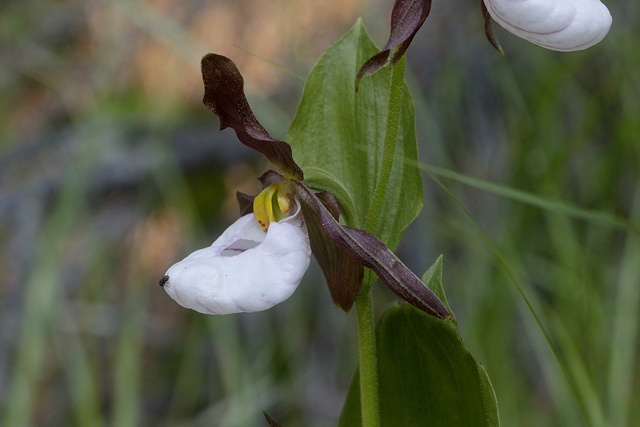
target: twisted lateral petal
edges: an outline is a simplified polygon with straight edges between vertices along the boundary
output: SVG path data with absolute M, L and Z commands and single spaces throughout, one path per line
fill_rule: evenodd
M 440 319 L 450 319 L 451 315 L 447 308 L 429 288 L 403 264 L 391 250 L 375 236 L 365 231 L 339 224 L 331 210 L 331 202 L 326 206 L 317 195 L 310 191 L 303 183 L 296 183 L 298 196 L 305 207 L 317 214 L 316 220 L 330 241 L 360 264 L 374 271 L 386 286 L 404 300 L 421 310 Z M 348 309 L 354 301 L 346 299 L 338 302 L 341 307 Z M 348 281 L 343 282 L 348 285 Z
M 606 6 L 598 0 L 484 0 L 487 9 L 492 18 L 508 31 L 533 43 L 552 50 L 561 51 L 572 51 L 583 50 L 596 44 L 602 40 L 608 32 L 612 22 L 612 18 Z
M 181 261 L 172 266 L 160 282 L 168 294 L 181 305 L 204 314 L 227 314 L 241 312 L 253 312 L 267 309 L 287 299 L 297 288 L 309 264 L 311 252 L 305 224 L 299 211 L 292 216 L 271 224 L 266 234 L 262 231 L 253 214 L 244 215 L 234 223 L 209 247 L 194 252 Z

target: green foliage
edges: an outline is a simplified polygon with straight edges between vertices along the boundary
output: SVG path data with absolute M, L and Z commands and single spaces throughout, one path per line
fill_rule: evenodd
M 227 210 L 209 204 L 214 195 L 241 188 L 216 184 L 234 180 L 230 171 L 248 160 L 236 158 L 224 167 L 209 154 L 207 167 L 184 162 L 195 136 L 202 147 L 234 133 L 215 131 L 211 115 L 199 102 L 201 88 L 189 85 L 189 97 L 177 98 L 175 88 L 189 74 L 198 83 L 200 55 L 232 40 L 301 73 L 309 69 L 309 46 L 300 47 L 301 36 L 312 35 L 315 45 L 327 45 L 352 22 L 321 20 L 305 34 L 287 29 L 296 39 L 282 37 L 274 55 L 257 36 L 247 40 L 228 34 L 217 39 L 191 31 L 189 19 L 217 14 L 200 9 L 191 13 L 166 13 L 153 3 L 120 0 L 105 7 L 78 7 L 74 2 L 5 1 L 0 18 L 7 60 L 0 63 L 2 164 L 0 198 L 0 294 L 0 367 L 5 379 L 0 386 L 0 425 L 96 425 L 113 423 L 114 414 L 138 424 L 247 426 L 264 424 L 263 408 L 286 425 L 332 425 L 355 366 L 353 323 L 334 307 L 320 279 L 309 274 L 292 299 L 272 311 L 226 318 L 205 318 L 179 310 L 157 285 L 167 263 L 208 242 L 231 221 Z M 458 16 L 456 22 L 431 16 L 409 51 L 407 73 L 416 107 L 419 149 L 426 163 L 501 186 L 501 190 L 442 173 L 443 180 L 500 249 L 529 294 L 539 299 L 542 317 L 557 346 L 598 402 L 606 426 L 634 427 L 640 417 L 638 330 L 640 315 L 640 238 L 627 225 L 640 222 L 639 162 L 640 108 L 640 8 L 630 0 L 609 1 L 615 24 L 603 43 L 584 52 L 564 54 L 545 51 L 494 27 L 508 55 L 501 58 L 485 41 L 475 2 L 440 2 L 441 16 Z M 454 306 L 464 343 L 486 367 L 498 398 L 503 426 L 589 426 L 530 315 L 483 238 L 440 189 L 427 179 L 425 208 L 400 247 L 415 262 L 438 253 L 447 253 L 447 295 Z M 250 78 L 249 101 L 266 128 L 281 137 L 289 124 L 301 85 L 282 74 L 278 85 L 266 88 Z M 173 206 L 171 223 L 181 225 L 179 237 L 167 240 L 168 228 L 158 227 L 142 250 L 130 250 L 135 231 L 165 212 Z M 372 2 L 359 3 L 369 27 L 387 28 L 389 17 Z M 244 8 L 231 22 L 245 22 L 249 2 L 202 2 L 198 7 Z M 150 75 L 135 67 L 144 58 L 157 57 L 157 42 L 166 47 Z M 100 173 L 105 170 L 142 172 L 124 183 Z M 154 253 L 163 255 L 142 269 L 140 256 Z M 584 207 L 601 218 L 571 211 L 566 206 Z M 163 67 L 177 62 L 192 68 L 173 70 Z M 246 60 L 248 55 L 231 48 L 234 58 Z M 123 167 L 122 158 L 134 159 L 136 167 Z M 303 4 L 287 0 L 271 6 Z
M 380 392 L 380 413 L 382 426 L 451 426 L 482 427 L 499 425 L 496 397 L 486 372 L 466 348 L 459 334 L 455 320 L 444 321 L 424 314 L 407 304 L 401 305 L 393 303 L 383 314 L 376 327 Z M 340 427 L 361 425 L 359 374 L 355 374 L 339 423 Z M 439 298 L 447 304 L 442 284 L 442 256 L 425 274 L 422 279 Z
M 311 187 L 331 191 L 339 187 L 340 191 L 334 193 L 345 212 L 354 212 L 354 217 L 347 225 L 360 227 L 364 226 L 376 185 L 383 153 L 389 94 L 390 69 L 383 69 L 372 76 L 363 79 L 357 93 L 354 86 L 356 75 L 363 62 L 378 51 L 359 20 L 347 34 L 324 53 L 309 74 L 296 115 L 288 131 L 287 142 L 292 146 L 294 158 L 306 173 L 308 167 L 312 171 L 304 182 Z M 393 155 L 394 163 L 383 210 L 384 220 L 376 235 L 392 249 L 396 247 L 404 230 L 418 214 L 422 206 L 422 190 L 420 173 L 415 164 L 409 165 L 404 160 L 417 160 L 417 152 L 413 103 L 411 96 L 405 86 L 401 107 L 400 125 L 397 148 Z

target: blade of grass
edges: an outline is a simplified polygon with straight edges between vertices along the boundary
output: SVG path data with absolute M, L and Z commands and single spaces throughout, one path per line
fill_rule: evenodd
M 523 191 L 501 185 L 488 182 L 483 180 L 458 173 L 448 169 L 422 163 L 418 165 L 423 171 L 446 178 L 451 179 L 457 182 L 513 200 L 543 209 L 551 212 L 564 214 L 571 217 L 583 220 L 600 225 L 640 233 L 640 223 L 638 223 L 621 218 L 609 213 L 590 210 L 575 206 L 559 200 L 552 200 Z
M 53 338 L 55 350 L 60 360 L 67 380 L 68 392 L 71 398 L 71 403 L 73 410 L 73 415 L 78 425 L 89 425 L 99 427 L 104 425 L 103 415 L 101 405 L 100 385 L 99 374 L 92 364 L 98 358 L 95 352 L 91 352 L 84 343 L 80 336 L 82 328 L 77 324 L 77 329 L 69 331 L 59 330 L 53 334 Z M 64 313 L 73 313 L 70 302 L 62 299 L 56 307 L 57 316 L 64 317 Z M 64 324 L 65 318 L 57 319 L 56 324 Z
M 640 223 L 628 220 L 607 212 L 596 211 L 587 209 L 559 200 L 554 200 L 528 192 L 516 189 L 459 173 L 449 169 L 427 164 L 423 162 L 416 162 L 406 158 L 402 160 L 407 164 L 412 164 L 427 173 L 449 179 L 497 195 L 551 212 L 566 215 L 570 217 L 586 221 L 600 226 L 609 227 L 636 233 L 640 233 Z M 360 147 L 365 151 L 366 147 Z
M 186 414 L 191 414 L 197 412 L 198 395 L 202 393 L 204 387 L 203 378 L 193 373 L 204 369 L 200 350 L 202 346 L 203 336 L 207 337 L 200 322 L 194 321 L 197 319 L 191 318 L 185 333 L 185 339 L 181 342 L 182 348 L 180 355 L 180 359 L 175 362 L 179 364 L 177 372 L 173 378 L 171 397 L 167 404 L 168 408 L 166 418 L 169 425 L 178 425 L 181 418 Z
M 129 0 L 108 0 L 104 2 L 122 14 L 122 16 L 130 20 L 138 26 L 163 43 L 184 60 L 187 64 L 191 65 L 195 68 L 199 68 L 200 58 L 209 50 L 205 44 L 186 31 L 182 25 L 176 21 L 159 13 L 155 8 L 142 2 L 138 2 Z
M 489 237 L 475 220 L 471 214 L 451 191 L 427 168 L 422 168 L 427 174 L 452 200 L 462 211 L 482 237 L 487 244 L 515 287 L 536 323 L 564 376 L 579 406 L 582 413 L 589 425 L 602 425 L 598 417 L 598 413 L 594 408 L 590 406 L 593 402 L 589 402 L 585 401 L 585 393 L 579 389 L 577 383 L 555 343 L 538 314 L 540 305 L 533 294 L 530 299 L 525 290 L 501 252 Z M 588 393 L 589 396 L 598 394 Z
M 271 65 L 287 74 L 296 79 L 304 83 L 306 80 L 305 78 L 291 70 L 283 66 L 250 50 L 238 45 L 233 45 L 236 47 L 257 58 Z
M 629 235 L 623 253 L 619 276 L 619 281 L 613 314 L 613 329 L 611 334 L 610 357 L 608 376 L 608 414 L 613 425 L 623 426 L 628 425 L 634 384 L 635 373 L 635 366 L 637 366 L 637 341 L 640 322 L 640 286 L 640 237 L 635 235 Z M 640 214 L 640 185 L 637 185 L 634 199 L 633 210 L 633 216 L 637 218 Z
M 86 188 L 90 180 L 86 178 L 96 159 L 96 153 L 89 148 L 83 146 L 66 165 L 65 172 L 50 215 L 41 225 L 31 270 L 24 284 L 25 290 L 19 342 L 15 354 L 16 362 L 9 385 L 7 408 L 0 422 L 4 425 L 32 425 L 37 401 L 50 391 L 43 382 L 43 373 L 49 353 L 46 349 L 52 334 L 55 338 L 56 331 L 51 329 L 56 323 L 56 312 L 63 297 L 60 266 L 65 253 L 65 244 L 78 220 L 86 210 Z M 93 123 L 78 127 L 76 137 L 81 141 L 91 139 Z M 44 206 L 29 206 L 40 210 Z
M 26 288 L 24 306 L 20 322 L 20 338 L 15 355 L 15 364 L 12 371 L 7 393 L 7 399 L 4 413 L 0 423 L 4 425 L 30 425 L 34 422 L 33 418 L 36 399 L 40 396 L 38 392 L 44 364 L 46 351 L 46 344 L 56 301 L 56 288 L 59 284 L 56 277 L 58 264 L 55 256 L 51 251 L 46 238 L 41 239 L 35 260 L 35 266 L 32 270 L 30 276 L 24 284 Z
M 556 341 L 564 356 L 568 366 L 593 415 L 594 425 L 605 425 L 602 390 L 594 385 L 593 379 L 597 371 L 589 370 L 587 366 L 588 360 L 595 361 L 598 355 L 594 328 L 598 330 L 598 325 L 605 320 L 601 309 L 602 299 L 597 291 L 598 281 L 593 271 L 594 261 L 589 259 L 589 253 L 584 249 L 584 245 L 570 219 L 565 215 L 556 215 L 547 211 L 545 223 L 549 241 L 549 249 L 553 251 L 554 273 L 549 276 L 547 290 L 553 293 L 555 311 L 548 313 L 548 321 L 552 328 L 556 337 Z M 556 287 L 552 284 L 562 284 Z M 573 329 L 569 331 L 570 324 Z
M 146 285 L 137 280 L 138 274 L 132 273 L 129 278 L 124 303 L 122 320 L 114 363 L 114 370 L 113 421 L 114 425 L 131 426 L 140 425 L 142 405 L 142 373 L 144 369 L 144 337 L 146 320 L 148 313 Z

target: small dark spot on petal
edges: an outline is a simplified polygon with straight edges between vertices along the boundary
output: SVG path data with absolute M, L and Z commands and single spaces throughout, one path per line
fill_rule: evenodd
M 160 279 L 159 284 L 161 287 L 164 286 L 169 279 L 169 277 L 167 274 Z

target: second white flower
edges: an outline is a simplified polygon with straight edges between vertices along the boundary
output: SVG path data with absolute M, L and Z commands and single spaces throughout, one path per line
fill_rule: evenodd
M 608 32 L 612 22 L 612 18 L 606 6 L 598 0 L 484 0 L 487 10 L 493 19 L 510 32 L 533 43 L 552 50 L 561 51 L 572 51 L 583 50 L 596 44 L 602 40 Z

